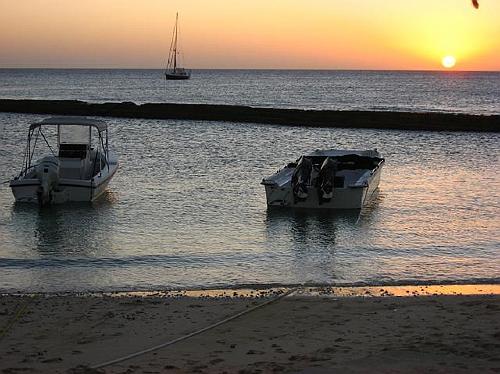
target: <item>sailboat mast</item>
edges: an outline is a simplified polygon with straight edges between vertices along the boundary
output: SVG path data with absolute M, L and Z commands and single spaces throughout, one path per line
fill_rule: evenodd
M 182 68 L 183 60 L 180 55 L 178 49 L 178 36 L 179 32 L 178 19 L 178 12 L 177 12 L 173 31 L 170 44 L 169 56 L 167 64 L 167 68 L 165 72 L 165 76 L 167 80 L 189 79 L 191 71 Z M 178 62 L 181 67 L 177 68 Z M 179 56 L 179 62 L 177 60 Z
M 174 72 L 176 69 L 177 61 L 177 37 L 178 19 L 178 13 L 177 11 L 176 16 L 175 31 L 174 48 Z

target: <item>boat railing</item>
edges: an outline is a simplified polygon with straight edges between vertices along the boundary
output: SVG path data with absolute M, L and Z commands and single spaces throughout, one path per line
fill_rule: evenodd
M 381 158 L 379 162 L 377 164 L 371 171 L 371 175 L 372 175 L 381 167 L 384 162 L 385 164 L 385 159 L 383 158 Z

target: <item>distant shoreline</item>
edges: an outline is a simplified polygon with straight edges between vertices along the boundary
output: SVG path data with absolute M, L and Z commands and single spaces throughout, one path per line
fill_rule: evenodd
M 132 102 L 121 102 L 91 103 L 75 100 L 32 100 L 0 99 L 0 112 L 6 112 L 32 114 L 63 115 L 92 116 L 127 118 L 215 121 L 254 123 L 289 126 L 335 128 L 363 128 L 409 130 L 442 131 L 495 132 L 500 132 L 500 115 L 482 115 L 429 112 L 360 111 L 349 110 L 312 110 L 256 107 L 233 105 L 160 103 L 136 104 Z

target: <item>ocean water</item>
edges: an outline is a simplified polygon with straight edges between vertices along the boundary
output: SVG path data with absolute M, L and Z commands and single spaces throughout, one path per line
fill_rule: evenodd
M 118 101 L 131 101 L 136 103 L 159 102 L 227 104 L 290 108 L 355 110 L 424 111 L 483 114 L 500 114 L 500 72 L 416 72 L 394 71 L 311 71 L 289 70 L 195 70 L 188 81 L 164 81 L 162 70 L 102 70 L 26 69 L 0 69 L 0 98 L 61 99 L 73 99 L 95 102 Z
M 16 204 L 7 185 L 0 185 L 0 291 L 77 291 L 231 287 L 249 285 L 304 284 L 399 284 L 465 282 L 500 282 L 500 133 L 460 133 L 357 129 L 321 129 L 250 124 L 184 121 L 113 119 L 109 120 L 112 147 L 119 154 L 121 165 L 105 196 L 94 204 L 72 204 L 41 209 L 34 205 Z M 306 212 L 267 209 L 262 179 L 304 152 L 328 147 L 349 148 L 378 148 L 386 159 L 379 191 L 370 204 L 360 211 Z M 43 116 L 0 113 L 0 183 L 20 170 L 27 125 Z M 72 90 L 61 81 L 43 93 L 40 86 L 18 88 L 13 96 L 62 97 Z M 74 92 L 72 98 L 103 100 L 129 99 L 133 92 L 121 92 L 119 97 L 105 97 L 106 88 L 99 92 Z M 496 106 L 476 98 L 484 110 L 499 111 Z M 450 99 L 448 108 L 461 106 Z M 220 90 L 213 98 L 224 100 Z M 398 98 L 381 96 L 380 101 Z M 144 93 L 138 101 L 147 100 Z M 206 91 L 203 99 L 211 99 Z

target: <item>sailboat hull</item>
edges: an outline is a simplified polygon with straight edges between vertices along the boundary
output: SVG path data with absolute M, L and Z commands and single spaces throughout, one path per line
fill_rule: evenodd
M 190 78 L 190 74 L 181 74 L 169 73 L 165 73 L 165 78 L 168 80 L 186 80 Z

